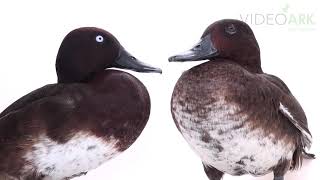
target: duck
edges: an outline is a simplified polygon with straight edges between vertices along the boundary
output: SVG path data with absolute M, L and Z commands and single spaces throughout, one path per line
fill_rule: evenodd
M 115 157 L 130 147 L 136 140 L 142 132 L 149 118 L 151 105 L 149 94 L 144 84 L 131 74 L 117 69 L 125 69 L 138 72 L 153 73 L 162 73 L 161 69 L 149 65 L 140 61 L 130 54 L 110 32 L 96 27 L 82 27 L 72 31 L 66 35 L 61 44 L 56 59 L 57 83 L 46 85 L 33 91 L 17 100 L 3 111 L 0 115 L 0 179 L 21 180 L 65 180 L 82 175 Z
M 315 155 L 307 153 L 306 149 L 310 148 L 312 143 L 312 136 L 309 130 L 306 116 L 301 106 L 284 82 L 276 76 L 264 73 L 261 67 L 260 50 L 258 43 L 250 26 L 243 21 L 232 19 L 221 19 L 208 26 L 202 35 L 199 42 L 189 50 L 170 57 L 168 62 L 207 61 L 193 67 L 182 74 L 175 85 L 171 100 L 171 112 L 175 125 L 194 152 L 200 157 L 205 173 L 210 180 L 219 180 L 226 174 L 237 176 L 248 174 L 255 176 L 260 176 L 273 172 L 274 180 L 283 180 L 286 172 L 301 167 L 303 159 L 308 158 L 313 159 Z

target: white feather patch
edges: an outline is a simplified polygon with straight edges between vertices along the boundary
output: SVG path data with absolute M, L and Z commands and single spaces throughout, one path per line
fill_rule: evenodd
M 280 101 L 280 110 L 284 113 L 285 113 L 286 116 L 293 120 L 294 120 L 293 116 L 292 115 L 289 111 L 288 108 L 286 108 Z
M 280 104 L 279 108 L 282 113 L 288 118 L 289 118 L 290 122 L 292 122 L 296 128 L 300 130 L 305 138 L 306 138 L 309 143 L 307 143 L 309 149 L 312 142 L 312 136 L 302 128 L 290 112 L 288 108 L 286 107 L 280 102 Z
M 67 142 L 64 144 L 59 144 L 46 136 L 42 135 L 38 137 L 38 142 L 33 145 L 33 151 L 27 153 L 24 157 L 31 164 L 24 166 L 24 172 L 31 172 L 35 171 L 40 174 L 47 175 L 46 179 L 58 180 L 78 174 L 84 172 L 86 172 L 97 167 L 108 160 L 120 153 L 116 147 L 117 140 L 113 138 L 109 138 L 108 143 L 102 139 L 88 134 L 82 133 L 78 133 Z

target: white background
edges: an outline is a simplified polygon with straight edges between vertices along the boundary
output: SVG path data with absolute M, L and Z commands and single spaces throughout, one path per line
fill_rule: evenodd
M 278 76 L 284 80 L 304 108 L 309 121 L 309 126 L 314 138 L 314 142 L 311 152 L 316 153 L 319 158 L 315 160 L 306 162 L 301 170 L 296 172 L 287 174 L 286 180 L 314 180 L 319 179 L 320 155 L 319 107 L 320 91 L 319 81 L 320 75 L 319 65 L 320 15 L 318 2 L 305 0 L 297 1 L 270 0 L 262 2 L 254 1 L 217 1 L 213 0 L 203 1 L 189 1 L 185 0 L 167 1 L 154 1 L 146 0 L 124 1 L 120 0 L 106 1 L 54 0 L 56 1 L 12 0 L 0 2 L 0 81 L 1 85 L 0 102 L 0 111 L 9 105 L 18 98 L 31 91 L 46 84 L 56 82 L 55 67 L 55 57 L 60 44 L 63 38 L 69 31 L 82 26 L 95 26 L 105 29 L 114 34 L 126 49 L 141 60 L 163 69 L 163 75 L 131 73 L 140 79 L 148 88 L 152 102 L 152 109 L 149 123 L 138 140 L 125 152 L 97 169 L 89 172 L 87 176 L 79 178 L 79 180 L 162 180 L 166 179 L 175 180 L 207 180 L 206 175 L 203 171 L 200 159 L 193 153 L 175 127 L 170 112 L 170 99 L 175 82 L 182 72 L 195 65 L 197 63 L 168 63 L 167 58 L 171 55 L 186 50 L 197 42 L 205 28 L 214 21 L 225 18 L 232 18 L 239 19 L 241 14 L 274 14 L 283 12 L 282 8 L 289 4 L 288 13 L 314 13 L 313 21 L 317 24 L 311 26 L 273 25 L 264 24 L 251 26 L 261 47 L 262 64 L 264 71 Z M 255 178 L 251 176 L 233 177 L 226 175 L 224 180 L 272 180 L 272 174 L 263 177 Z

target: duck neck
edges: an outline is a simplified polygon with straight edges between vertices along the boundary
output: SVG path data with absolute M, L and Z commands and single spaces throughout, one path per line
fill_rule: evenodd
M 85 77 L 87 78 L 76 78 L 69 76 L 64 76 L 60 74 L 57 75 L 57 82 L 60 83 L 68 84 L 69 83 L 89 83 L 93 78 L 94 80 L 95 74 L 96 73 L 92 73 L 88 76 Z
M 95 75 L 98 70 L 98 68 L 94 67 L 86 66 L 76 62 L 81 61 L 85 61 L 71 56 L 60 55 L 63 53 L 57 55 L 56 66 L 57 79 L 58 83 L 86 83 L 90 81 Z
M 250 50 L 247 49 L 247 47 L 241 47 L 245 49 L 237 51 L 236 52 L 236 53 L 233 59 L 233 61 L 239 64 L 250 72 L 255 73 L 263 73 L 261 66 L 260 53 L 258 45 L 253 48 L 250 48 Z
M 248 56 L 244 59 L 239 60 L 241 61 L 237 61 L 239 64 L 250 72 L 255 73 L 263 73 L 261 66 L 260 56 Z

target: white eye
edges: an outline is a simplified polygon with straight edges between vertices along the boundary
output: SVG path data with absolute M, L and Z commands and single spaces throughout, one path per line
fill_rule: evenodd
M 100 43 L 104 41 L 104 40 L 103 36 L 99 35 L 97 36 L 96 37 L 96 41 Z

